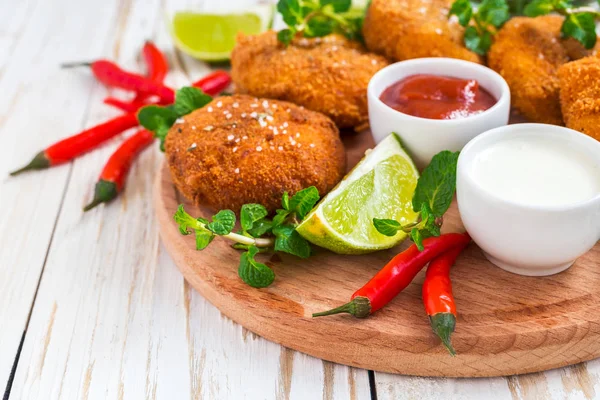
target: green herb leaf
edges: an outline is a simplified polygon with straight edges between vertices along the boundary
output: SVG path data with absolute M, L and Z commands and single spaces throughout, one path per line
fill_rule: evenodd
M 277 11 L 281 14 L 284 21 L 288 26 L 293 26 L 298 25 L 302 23 L 304 18 L 303 19 L 302 9 L 299 0 L 279 0 L 277 6 Z
M 449 12 L 449 16 L 456 15 L 458 19 L 459 24 L 464 27 L 468 26 L 473 14 L 473 11 L 471 3 L 469 0 L 456 0 L 452 5 Z
M 259 251 L 256 246 L 250 246 L 247 252 L 246 252 L 241 255 L 238 273 L 241 279 L 250 286 L 257 288 L 263 288 L 268 286 L 275 280 L 275 275 L 273 271 L 264 264 L 257 262 L 254 258 Z
M 423 238 L 420 230 L 416 228 L 413 228 L 410 233 L 410 237 L 411 239 L 417 247 L 419 251 L 423 251 L 424 247 L 422 242 Z
M 572 37 L 579 41 L 586 49 L 590 49 L 595 46 L 597 38 L 596 34 L 595 17 L 593 13 L 584 12 L 568 15 L 562 25 L 561 31 L 565 36 Z
M 253 228 L 250 229 L 246 232 L 249 234 L 253 237 L 256 238 L 262 237 L 264 235 L 270 232 L 273 226 L 273 222 L 267 219 L 262 219 L 261 221 L 255 222 Z
M 389 219 L 381 219 L 373 218 L 373 224 L 377 231 L 382 234 L 386 236 L 390 236 L 391 237 L 397 235 L 398 231 L 402 229 L 402 225 L 395 220 Z
M 288 46 L 292 41 L 296 32 L 295 29 L 287 28 L 289 29 L 284 29 L 279 31 L 277 34 L 278 41 L 282 43 L 286 46 Z
M 465 31 L 464 38 L 465 46 L 470 50 L 480 55 L 486 55 L 490 48 L 492 43 L 492 36 L 489 31 L 485 31 L 480 33 L 474 26 L 468 26 Z
M 236 218 L 234 212 L 230 210 L 222 210 L 212 217 L 212 222 L 207 224 L 206 228 L 216 234 L 221 236 L 229 234 L 233 229 L 235 225 Z
M 322 37 L 331 34 L 334 30 L 336 26 L 336 22 L 325 16 L 319 15 L 308 20 L 304 30 L 304 36 L 309 38 L 314 37 Z
M 284 210 L 290 210 L 290 200 L 288 192 L 284 192 L 284 193 L 282 197 L 282 206 Z
M 146 129 L 153 132 L 155 137 L 159 139 L 161 151 L 164 151 L 164 141 L 171 127 L 179 116 L 170 108 L 153 105 L 142 107 L 137 115 L 138 122 Z
M 297 233 L 294 226 L 290 225 L 284 225 L 273 228 L 273 232 L 276 237 L 274 250 L 284 252 L 303 258 L 308 258 L 311 253 L 311 248 L 309 243 L 301 236 Z
M 430 164 L 426 167 L 418 181 L 413 198 L 413 208 L 415 212 L 421 211 L 423 203 L 427 204 L 431 210 L 434 216 L 439 217 L 445 213 L 451 204 L 455 192 L 456 182 L 456 173 L 457 163 L 459 152 L 442 151 L 433 157 Z
M 204 249 L 211 243 L 215 236 L 214 233 L 211 232 L 204 229 L 198 229 L 195 236 L 196 240 L 196 250 L 202 250 Z
M 345 12 L 349 10 L 352 4 L 352 0 L 320 0 L 321 7 L 322 6 L 332 5 L 334 11 L 338 13 Z
M 289 206 L 290 210 L 294 211 L 299 219 L 303 219 L 312 209 L 319 200 L 320 197 L 317 188 L 312 186 L 298 192 L 291 198 Z
M 555 9 L 554 0 L 534 0 L 525 6 L 524 11 L 524 15 L 531 17 L 535 17 L 549 14 Z
M 181 204 L 178 208 L 174 215 L 174 220 L 179 226 L 180 233 L 183 235 L 187 235 L 190 233 L 189 229 L 195 230 L 199 228 L 198 221 L 190 215 L 184 210 L 184 206 Z
M 282 225 L 289 216 L 291 213 L 291 211 L 284 210 L 280 209 L 278 209 L 274 218 L 273 219 L 273 225 L 274 227 Z
M 173 108 L 175 112 L 179 116 L 183 116 L 188 114 L 195 110 L 203 107 L 212 101 L 212 97 L 206 94 L 200 89 L 193 87 L 184 87 L 176 91 L 175 101 Z
M 267 209 L 263 206 L 259 204 L 244 204 L 241 209 L 240 214 L 240 222 L 243 230 L 248 231 L 253 228 L 255 223 L 261 220 L 266 217 L 268 213 Z
M 480 20 L 497 28 L 500 28 L 510 17 L 509 7 L 506 0 L 484 0 L 478 8 L 477 12 Z M 490 44 L 491 42 L 491 33 L 490 35 Z

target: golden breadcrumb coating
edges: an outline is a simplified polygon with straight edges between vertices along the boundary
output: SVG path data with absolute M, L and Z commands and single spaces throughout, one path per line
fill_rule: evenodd
M 183 195 L 198 205 L 205 205 L 215 209 L 231 209 L 237 213 L 244 203 L 261 203 L 271 211 L 281 207 L 281 197 L 286 190 L 291 194 L 310 186 L 316 186 L 322 196 L 326 194 L 341 180 L 345 172 L 345 151 L 335 124 L 325 116 L 287 102 L 261 99 L 244 95 L 216 97 L 210 104 L 184 117 L 182 121 L 176 122 L 168 133 L 165 145 L 167 159 L 174 182 Z
M 560 108 L 559 97 L 559 86 L 557 74 L 558 68 L 569 60 L 566 49 L 562 45 L 560 41 L 560 32 L 563 18 L 559 16 L 543 16 L 538 18 L 517 17 L 508 21 L 497 34 L 488 55 L 488 62 L 489 66 L 503 76 L 511 90 L 511 101 L 513 106 L 528 119 L 532 121 L 559 125 L 563 124 Z
M 600 58 L 596 57 L 589 57 L 565 64 L 558 69 L 558 74 L 560 85 L 560 102 L 564 119 L 567 127 L 577 130 L 595 139 L 600 141 Z
M 256 96 L 290 101 L 314 111 L 318 111 L 328 116 L 341 128 L 357 127 L 368 122 L 367 99 L 367 87 L 370 79 L 377 71 L 388 65 L 388 61 L 383 57 L 366 52 L 358 42 L 351 41 L 340 35 L 331 35 L 320 38 L 295 38 L 287 48 L 279 43 L 275 32 L 271 31 L 255 36 L 239 36 L 231 57 L 231 74 L 237 92 Z
M 482 64 L 482 58 L 465 47 L 463 43 L 464 28 L 459 25 L 456 18 L 448 18 L 448 14 L 452 0 L 431 0 L 426 2 L 421 0 L 373 0 L 368 10 L 363 28 L 363 33 L 367 47 L 371 51 L 379 53 L 397 61 L 423 57 L 444 57 L 457 58 Z

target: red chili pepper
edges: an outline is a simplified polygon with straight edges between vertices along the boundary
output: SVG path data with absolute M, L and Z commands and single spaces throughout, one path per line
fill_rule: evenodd
M 63 64 L 63 68 L 68 68 L 80 66 L 90 66 L 94 74 L 99 81 L 110 87 L 116 87 L 137 92 L 147 95 L 156 95 L 164 102 L 168 104 L 173 103 L 175 98 L 175 92 L 170 88 L 143 76 L 123 70 L 113 62 L 105 60 L 100 60 L 89 63 L 81 63 Z
M 313 314 L 313 317 L 323 316 L 341 313 L 348 313 L 359 318 L 364 318 L 378 310 L 387 304 L 412 282 L 414 278 L 423 267 L 436 257 L 452 248 L 466 244 L 471 240 L 467 234 L 450 233 L 437 237 L 428 238 L 423 241 L 424 249 L 420 252 L 415 244 L 396 256 L 365 285 L 353 294 L 350 302 L 328 311 Z
M 54 144 L 37 154 L 28 165 L 18 170 L 11 172 L 10 175 L 13 176 L 29 170 L 45 169 L 71 160 L 82 154 L 91 150 L 106 141 L 128 129 L 138 126 L 136 114 L 130 113 L 112 119 L 106 122 L 83 131 L 78 134 L 62 140 Z
M 229 86 L 231 82 L 231 78 L 229 74 L 225 71 L 216 71 L 212 73 L 193 83 L 192 86 L 199 88 L 205 93 L 209 95 L 214 96 L 220 93 L 224 90 Z
M 456 307 L 452 292 L 452 286 L 449 275 L 451 267 L 468 243 L 465 243 L 449 250 L 431 261 L 428 267 L 425 280 L 422 289 L 423 302 L 431 324 L 433 331 L 440 339 L 451 355 L 457 355 L 451 344 L 450 337 L 455 330 L 456 320 Z
M 143 47 L 142 52 L 145 62 L 147 66 L 147 77 L 153 81 L 162 83 L 168 72 L 168 63 L 166 58 L 162 52 L 150 41 L 146 41 Z
M 152 132 L 142 129 L 124 141 L 121 145 L 111 156 L 105 166 L 95 187 L 95 192 L 93 201 L 84 208 L 84 212 L 90 210 L 100 204 L 108 202 L 114 199 L 122 190 L 127 176 L 133 161 L 139 153 L 150 145 L 154 140 L 154 136 Z
M 149 104 L 139 100 L 136 98 L 130 101 L 123 101 L 113 97 L 106 97 L 103 102 L 108 105 L 112 106 L 120 110 L 130 113 L 135 113 L 141 108 Z

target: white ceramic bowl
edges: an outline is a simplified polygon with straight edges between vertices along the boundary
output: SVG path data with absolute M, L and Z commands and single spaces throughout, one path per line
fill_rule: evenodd
M 481 133 L 508 123 L 510 108 L 510 90 L 505 80 L 498 74 L 485 66 L 462 60 L 446 58 L 422 58 L 395 63 L 377 72 L 372 78 L 368 86 L 368 102 L 370 126 L 375 142 L 378 143 L 393 132 L 398 133 L 419 169 L 424 168 L 435 154 L 444 150 L 459 151 L 472 139 Z M 450 120 L 435 120 L 416 117 L 402 113 L 381 102 L 380 97 L 384 90 L 401 79 L 417 74 L 429 74 L 476 80 L 497 99 L 497 103 L 489 109 L 479 114 L 462 119 Z
M 520 275 L 541 276 L 554 274 L 569 268 L 578 257 L 590 250 L 600 238 L 600 193 L 590 200 L 567 205 L 555 206 L 534 206 L 508 201 L 483 188 L 473 177 L 474 161 L 478 153 L 494 144 L 517 136 L 530 135 L 541 137 L 546 141 L 554 141 L 561 146 L 567 146 L 589 156 L 600 175 L 600 142 L 573 130 L 558 126 L 539 124 L 516 124 L 491 130 L 480 135 L 466 145 L 459 156 L 457 175 L 457 194 L 459 210 L 465 228 L 490 261 L 501 268 Z

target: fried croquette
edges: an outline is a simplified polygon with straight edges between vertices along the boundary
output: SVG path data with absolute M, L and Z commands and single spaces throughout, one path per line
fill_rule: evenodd
M 589 57 L 565 64 L 558 69 L 558 74 L 560 86 L 560 102 L 565 123 L 567 127 L 577 130 L 595 139 L 600 141 L 600 58 L 594 57 Z
M 264 205 L 270 212 L 281 207 L 281 199 L 284 192 L 294 193 L 309 186 L 316 186 L 321 195 L 327 194 L 341 179 L 345 172 L 345 151 L 335 124 L 325 116 L 287 102 L 261 99 L 244 95 L 216 97 L 210 104 L 186 116 L 174 124 L 167 136 L 165 147 L 167 159 L 174 182 L 182 194 L 197 205 L 205 205 L 215 209 L 231 209 L 237 213 L 244 203 L 258 203 Z
M 425 2 L 420 0 L 373 0 L 367 12 L 363 27 L 363 34 L 368 49 L 397 61 L 423 57 L 447 57 L 461 59 L 478 63 L 482 63 L 482 57 L 467 49 L 463 44 L 464 28 L 460 26 L 455 18 L 448 18 L 449 9 L 453 0 L 433 0 Z
M 516 17 L 507 22 L 497 34 L 488 54 L 488 65 L 505 78 L 511 90 L 512 106 L 516 108 L 523 116 L 532 121 L 559 125 L 563 125 L 559 99 L 559 85 L 557 73 L 559 67 L 569 61 L 569 53 L 560 40 L 563 17 L 551 15 L 534 18 Z
M 360 43 L 349 40 L 340 35 L 330 35 L 320 38 L 295 38 L 289 46 L 285 47 L 278 42 L 276 32 L 270 31 L 256 36 L 239 36 L 231 58 L 231 74 L 237 92 L 263 97 L 289 101 L 329 116 L 341 128 L 358 127 L 368 122 L 367 97 L 367 88 L 370 78 L 379 70 L 388 65 L 388 61 L 383 57 L 366 52 Z

